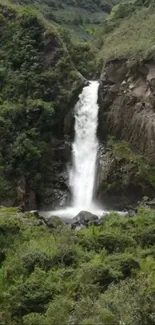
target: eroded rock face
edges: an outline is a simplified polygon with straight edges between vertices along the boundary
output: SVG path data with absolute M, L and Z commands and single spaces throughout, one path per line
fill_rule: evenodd
M 96 192 L 97 200 L 103 204 L 104 208 L 108 210 L 111 209 L 120 211 L 123 210 L 128 210 L 132 209 L 138 205 L 138 201 L 140 201 L 144 195 L 152 196 L 154 191 L 149 183 L 145 182 L 145 189 L 142 185 L 144 181 L 137 173 L 134 163 L 128 161 L 124 159 L 120 159 L 114 155 L 110 150 L 103 152 L 101 151 L 99 159 L 98 173 L 97 188 Z
M 108 64 L 104 72 L 101 76 L 101 80 L 99 92 L 99 106 L 100 104 L 98 135 L 101 141 L 107 138 L 108 135 L 113 135 L 118 139 L 123 139 L 129 142 L 134 148 L 139 150 L 139 152 L 145 155 L 153 161 L 155 161 L 155 148 L 154 144 L 155 138 L 155 67 L 155 61 L 142 62 L 141 64 L 135 63 L 130 63 L 126 60 L 115 60 Z
M 118 140 L 124 140 L 128 142 L 137 153 L 146 156 L 153 164 L 155 161 L 155 61 L 145 61 L 140 63 L 132 62 L 122 59 L 109 62 L 102 74 L 99 91 L 99 117 L 98 136 L 101 143 L 106 142 L 107 138 L 112 135 Z M 101 151 L 100 155 L 98 173 L 97 198 L 108 208 L 121 209 L 136 204 L 145 194 L 149 197 L 155 197 L 155 189 L 146 182 L 144 190 L 141 185 L 141 180 L 135 172 L 133 164 L 121 159 L 118 159 L 109 152 L 104 153 Z
M 68 174 L 68 170 L 71 159 L 71 143 L 67 141 L 55 139 L 53 138 L 51 142 L 50 147 L 48 154 L 47 160 L 46 171 L 46 177 L 43 186 L 43 190 L 40 199 L 41 204 L 41 208 L 50 209 L 60 208 L 64 206 L 69 202 L 70 198 L 70 194 Z

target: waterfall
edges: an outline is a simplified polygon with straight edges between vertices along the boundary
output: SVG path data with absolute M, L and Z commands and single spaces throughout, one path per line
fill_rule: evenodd
M 97 102 L 98 98 L 98 91 L 99 83 L 96 81 L 91 81 L 89 85 L 84 88 L 75 107 L 75 137 L 74 141 L 72 145 L 73 164 L 69 175 L 71 191 L 72 191 L 73 200 L 72 204 L 73 208 L 81 210 L 90 210 L 93 200 L 94 188 L 96 172 L 96 163 L 98 148 L 98 140 L 96 135 L 98 122 L 98 106 Z
M 99 145 L 96 133 L 97 133 L 98 119 L 98 110 L 99 108 L 97 103 L 98 97 L 98 93 L 99 83 L 96 81 L 91 81 L 88 86 L 84 87 L 82 92 L 79 97 L 79 99 L 75 107 L 75 137 L 74 141 L 72 145 L 72 166 L 69 172 L 69 184 L 71 189 L 72 197 L 72 205 L 63 209 L 44 213 L 44 215 L 50 216 L 52 213 L 61 217 L 74 218 L 80 211 L 85 210 L 91 212 L 99 216 L 103 215 L 103 209 L 101 209 L 96 205 L 94 204 L 93 199 L 96 175 L 96 163 Z

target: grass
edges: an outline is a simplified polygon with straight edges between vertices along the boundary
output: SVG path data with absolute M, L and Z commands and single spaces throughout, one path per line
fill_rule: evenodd
M 107 34 L 103 35 L 103 41 L 104 45 L 99 55 L 99 59 L 101 59 L 105 62 L 109 61 L 109 60 L 121 57 L 125 57 L 137 59 L 141 59 L 145 58 L 150 54 L 151 50 L 155 43 L 155 9 L 150 7 L 151 8 L 143 8 L 140 10 L 138 10 L 129 17 L 121 20 L 120 25 L 111 32 Z
M 95 324 L 116 325 L 124 324 L 129 325 L 151 325 L 150 318 L 154 316 L 154 291 L 155 263 L 154 259 L 155 251 L 155 210 L 140 208 L 137 215 L 131 219 L 113 212 L 105 220 L 104 224 L 98 227 L 94 226 L 77 231 L 71 230 L 64 225 L 50 231 L 34 217 L 28 218 L 28 214 L 20 214 L 20 218 L 16 215 L 15 210 L 5 209 L 0 210 L 0 233 L 1 253 L 0 284 L 0 301 L 3 312 L 0 311 L 0 324 L 24 325 L 71 324 L 91 325 Z M 127 300 L 124 299 L 127 294 Z

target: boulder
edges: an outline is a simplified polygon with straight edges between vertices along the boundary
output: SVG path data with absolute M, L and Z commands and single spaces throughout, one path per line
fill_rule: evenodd
M 99 225 L 103 225 L 107 219 L 107 215 L 104 216 L 99 219 Z
M 95 215 L 87 211 L 82 211 L 73 219 L 73 223 L 77 223 L 77 225 L 82 225 L 87 226 L 94 225 L 98 225 L 99 220 L 98 216 Z
M 30 211 L 29 212 L 29 213 L 38 218 L 40 218 L 40 216 L 38 210 L 32 210 Z M 22 211 L 21 210 L 21 212 L 22 212 Z
M 130 209 L 127 214 L 128 217 L 135 217 L 136 215 L 136 214 L 135 210 L 131 209 Z
M 74 229 L 72 230 L 77 229 L 81 226 L 81 224 L 76 218 L 76 217 L 72 219 L 71 222 L 71 229 Z

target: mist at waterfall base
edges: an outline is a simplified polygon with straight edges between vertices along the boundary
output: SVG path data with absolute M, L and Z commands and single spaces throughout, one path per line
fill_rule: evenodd
M 96 176 L 96 167 L 98 151 L 99 145 L 96 133 L 97 133 L 98 119 L 98 110 L 99 108 L 97 103 L 98 99 L 98 93 L 99 83 L 96 81 L 91 81 L 88 86 L 84 87 L 82 92 L 79 97 L 79 101 L 77 103 L 75 107 L 75 137 L 74 141 L 72 145 L 72 166 L 69 172 L 69 183 L 72 195 L 72 199 L 71 206 L 64 209 L 53 211 L 48 211 L 49 215 L 53 214 L 57 215 L 61 217 L 73 218 L 81 211 L 87 211 L 100 216 L 104 213 L 103 209 L 99 208 L 97 204 L 93 201 Z

